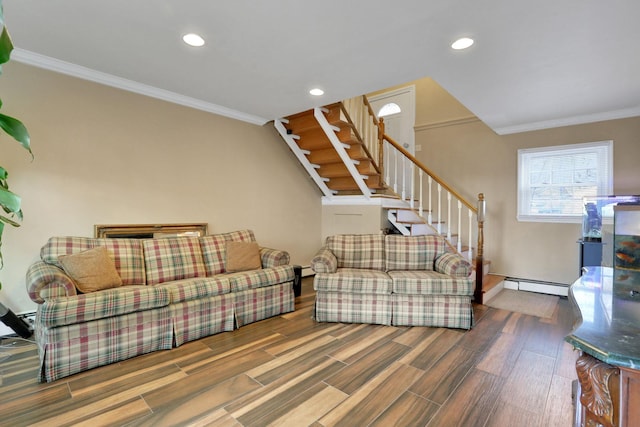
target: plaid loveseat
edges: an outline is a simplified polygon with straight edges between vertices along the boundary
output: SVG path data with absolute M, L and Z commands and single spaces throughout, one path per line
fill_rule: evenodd
M 404 326 L 428 326 L 470 329 L 473 323 L 472 298 L 473 294 L 472 267 L 461 255 L 450 252 L 444 239 L 438 235 L 418 236 L 378 235 L 337 235 L 327 237 L 324 245 L 312 259 L 311 266 L 315 273 L 314 288 L 316 292 L 315 317 L 317 321 L 326 322 L 365 323 Z
M 41 259 L 30 266 L 27 273 L 27 286 L 30 298 L 38 304 L 35 325 L 35 333 L 40 359 L 39 380 L 49 382 L 72 374 L 146 353 L 179 346 L 183 343 L 294 310 L 294 271 L 287 252 L 260 247 L 261 269 L 228 273 L 226 269 L 225 245 L 230 241 L 256 242 L 252 230 L 241 231 L 198 237 L 170 237 L 154 239 L 106 239 L 75 237 L 53 237 L 41 248 Z M 122 280 L 122 286 L 83 294 L 79 293 L 74 282 L 64 271 L 59 260 L 60 256 L 82 252 L 100 246 L 106 247 Z

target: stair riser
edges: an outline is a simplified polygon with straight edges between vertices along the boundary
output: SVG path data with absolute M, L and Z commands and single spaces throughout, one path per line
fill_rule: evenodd
M 331 178 L 327 185 L 330 189 L 340 191 L 352 191 L 360 189 L 352 178 L 344 177 L 339 177 L 337 178 Z M 368 179 L 364 181 L 368 188 L 373 189 L 378 189 L 382 188 L 379 176 L 373 176 Z
M 340 157 L 333 147 L 328 149 L 318 150 L 313 151 L 308 157 L 309 161 L 312 163 L 321 165 L 325 164 L 341 162 L 341 158 Z M 356 144 L 351 146 L 347 151 L 349 157 L 355 160 L 369 160 L 366 153 L 360 144 Z
M 322 165 L 318 171 L 319 174 L 324 177 L 344 177 L 351 176 L 346 166 L 342 163 L 333 163 L 335 164 Z M 377 174 L 376 170 L 370 163 L 365 161 L 355 166 L 360 174 L 369 176 Z

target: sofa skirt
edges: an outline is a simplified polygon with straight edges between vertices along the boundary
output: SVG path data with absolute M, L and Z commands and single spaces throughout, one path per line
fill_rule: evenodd
M 173 340 L 173 329 L 169 306 L 155 309 L 137 312 L 75 324 L 50 328 L 44 327 L 36 327 L 36 340 L 38 344 L 40 361 L 39 380 L 48 382 L 80 372 L 158 350 L 171 349 Z
M 235 326 L 234 307 L 235 297 L 231 294 L 225 294 L 177 303 L 170 305 L 171 314 L 173 325 L 174 347 L 180 346 L 186 342 L 195 340 L 204 337 L 227 331 L 233 331 Z
M 393 314 L 391 323 L 395 326 L 419 326 L 442 327 L 464 329 L 470 329 L 473 325 L 473 311 L 471 301 L 471 297 L 467 296 L 443 295 L 424 295 L 392 294 L 391 297 L 392 310 Z
M 392 312 L 391 295 L 379 294 L 368 294 L 348 293 L 316 291 L 315 316 L 316 321 L 321 322 L 360 323 L 391 325 L 392 317 Z
M 235 312 L 237 327 L 241 327 L 248 324 L 284 313 L 291 312 L 295 310 L 295 298 L 293 288 L 293 281 L 289 281 L 281 284 L 259 288 L 251 289 L 234 293 L 235 299 Z

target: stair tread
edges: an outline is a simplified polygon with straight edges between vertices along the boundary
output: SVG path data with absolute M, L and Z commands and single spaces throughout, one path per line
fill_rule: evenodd
M 507 277 L 505 276 L 493 274 L 488 274 L 483 277 L 482 286 L 482 292 L 485 293 L 492 289 L 500 283 Z

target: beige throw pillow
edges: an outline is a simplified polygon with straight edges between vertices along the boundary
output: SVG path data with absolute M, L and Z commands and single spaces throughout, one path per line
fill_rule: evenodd
M 110 257 L 106 247 L 97 247 L 92 249 L 74 254 L 60 256 L 59 260 L 64 270 L 74 281 L 78 290 L 83 293 L 88 293 L 121 286 L 123 282 L 116 269 L 114 261 Z
M 259 269 L 262 267 L 261 262 L 259 245 L 255 242 L 242 242 L 228 241 L 226 244 L 226 272 L 235 272 Z

